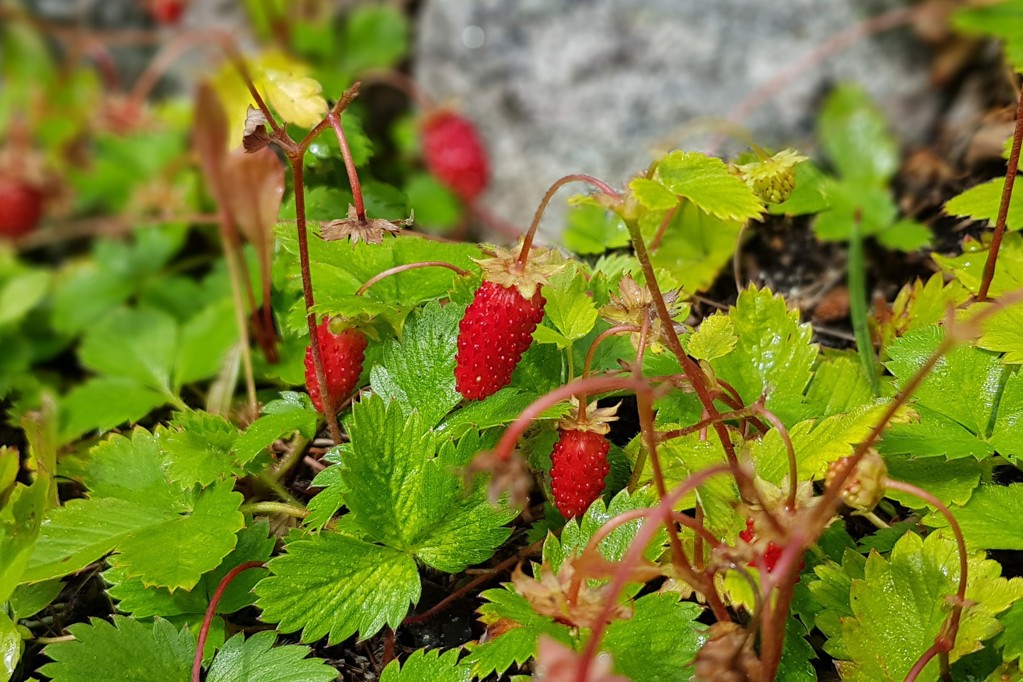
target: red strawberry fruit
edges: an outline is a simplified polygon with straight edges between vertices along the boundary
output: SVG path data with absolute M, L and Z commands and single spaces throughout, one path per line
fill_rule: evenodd
M 331 402 L 335 407 L 357 387 L 362 370 L 368 341 L 364 332 L 355 328 L 348 328 L 336 334 L 330 328 L 329 318 L 317 327 L 317 334 L 326 377 L 326 382 L 331 398 Z M 305 377 L 306 387 L 314 406 L 318 411 L 323 412 L 324 408 L 313 360 L 312 345 L 306 348 L 305 361 Z
M 150 13 L 157 22 L 164 25 L 173 25 L 178 23 L 186 7 L 186 2 L 183 0 L 152 0 L 149 4 L 149 9 Z
M 552 490 L 555 504 L 561 514 L 567 519 L 582 515 L 604 490 L 606 477 L 610 470 L 610 465 L 607 459 L 610 443 L 606 437 L 608 422 L 616 419 L 617 406 L 610 408 L 598 408 L 595 402 L 580 411 L 576 402 L 571 414 L 579 416 L 568 417 L 562 420 L 559 426 L 559 438 L 553 449 L 551 470 Z
M 24 236 L 33 231 L 39 223 L 43 213 L 44 195 L 40 189 L 19 179 L 10 176 L 0 175 L 0 238 L 16 238 Z
M 489 164 L 484 147 L 473 124 L 465 118 L 449 110 L 438 110 L 427 115 L 422 124 L 422 144 L 424 157 L 427 167 L 437 180 L 460 197 L 464 202 L 472 202 L 487 186 L 489 179 Z

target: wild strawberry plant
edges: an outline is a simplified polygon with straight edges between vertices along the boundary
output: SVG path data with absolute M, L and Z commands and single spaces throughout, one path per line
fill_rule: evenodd
M 1017 134 L 1006 177 L 967 190 L 947 203 L 947 212 L 979 223 L 959 253 L 932 255 L 938 273 L 912 282 L 868 316 L 863 283 L 865 237 L 893 250 L 916 251 L 931 239 L 923 224 L 899 215 L 890 188 L 899 157 L 882 118 L 857 89 L 841 87 L 822 105 L 819 167 L 791 149 L 728 161 L 692 151 L 671 151 L 630 180 L 571 175 L 553 184 L 517 245 L 500 248 L 438 238 L 412 228 L 410 195 L 454 226 L 466 211 L 481 217 L 489 162 L 467 119 L 427 110 L 419 126 L 399 124 L 396 137 L 419 131 L 426 171 L 410 173 L 406 192 L 373 177 L 374 142 L 359 123 L 360 88 L 278 51 L 243 57 L 223 35 L 182 36 L 176 50 L 204 40 L 224 58 L 224 69 L 199 88 L 190 116 L 172 104 L 155 111 L 142 95 L 96 130 L 69 119 L 89 139 L 96 166 L 86 173 L 55 153 L 54 113 L 40 108 L 37 155 L 66 181 L 80 214 L 105 208 L 154 224 L 122 240 L 98 239 L 82 258 L 53 267 L 9 247 L 0 255 L 0 394 L 10 407 L 10 445 L 0 446 L 0 648 L 6 677 L 64 680 L 332 680 L 345 675 L 358 651 L 382 681 L 529 678 L 553 680 L 812 680 L 834 669 L 843 680 L 1018 679 L 1023 648 L 1023 587 L 1014 553 L 1022 550 L 1021 512 L 1023 253 L 1010 192 L 1021 140 Z M 857 347 L 827 348 L 783 297 L 756 281 L 742 281 L 731 304 L 709 313 L 701 294 L 721 279 L 751 220 L 777 230 L 770 216 L 808 216 L 818 238 L 847 241 Z M 400 61 L 404 19 L 372 7 L 350 16 L 338 55 L 318 41 L 316 22 L 290 25 L 293 52 L 342 61 L 345 78 Z M 536 227 L 553 194 L 567 184 L 588 185 L 568 216 L 564 248 L 534 243 Z M 414 633 L 467 602 L 478 614 L 478 628 L 455 641 L 419 643 Z M 274 2 L 253 10 L 257 29 L 273 32 L 286 17 Z M 982 8 L 955 15 L 961 24 L 990 21 Z M 213 243 L 198 264 L 187 258 L 195 241 Z M 28 106 L 16 87 L 2 111 Z M 371 70 L 366 82 L 407 83 Z M 30 53 L 34 34 L 22 33 L 18 48 Z

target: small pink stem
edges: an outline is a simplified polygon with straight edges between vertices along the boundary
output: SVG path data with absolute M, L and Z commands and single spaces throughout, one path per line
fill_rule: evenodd
M 240 573 L 252 568 L 263 567 L 265 563 L 258 561 L 250 561 L 239 565 L 232 569 L 223 577 L 211 599 L 206 611 L 204 619 L 199 632 L 197 646 L 193 661 L 192 674 L 192 682 L 200 682 L 201 678 L 203 653 L 211 625 L 221 598 L 229 585 Z
M 363 195 L 360 182 L 347 140 L 341 124 L 340 114 L 332 109 L 327 118 L 337 137 L 344 161 L 353 196 L 353 200 L 357 216 L 361 223 L 366 223 L 366 215 Z
M 455 272 L 460 276 L 467 276 L 472 273 L 446 261 L 423 261 L 396 266 L 383 271 L 375 275 L 368 280 L 355 292 L 355 296 L 361 296 L 372 286 L 387 277 L 397 274 L 415 269 L 429 267 L 441 267 L 446 268 Z

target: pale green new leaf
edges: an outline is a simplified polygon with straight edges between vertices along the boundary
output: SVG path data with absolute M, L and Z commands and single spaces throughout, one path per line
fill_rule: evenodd
M 642 177 L 638 177 L 629 182 L 629 187 L 633 197 L 645 208 L 654 211 L 661 211 L 674 208 L 679 202 L 679 196 L 667 189 L 664 184 Z
M 277 636 L 274 631 L 263 631 L 246 638 L 240 633 L 229 639 L 215 657 L 206 677 L 206 682 L 331 682 L 338 678 L 338 671 L 319 658 L 306 658 L 309 652 L 307 647 L 295 645 L 274 646 Z
M 799 312 L 788 310 L 785 300 L 766 289 L 760 290 L 752 286 L 740 292 L 736 305 L 729 313 L 738 342 L 731 352 L 715 359 L 710 363 L 718 377 L 734 386 L 746 404 L 751 404 L 766 394 L 766 407 L 776 414 L 784 423 L 791 424 L 800 419 L 807 411 L 802 403 L 802 395 L 812 376 L 812 367 L 818 356 L 817 345 L 811 344 L 812 330 L 809 324 L 799 324 Z
M 673 151 L 658 162 L 654 179 L 662 184 L 672 193 L 687 199 L 704 212 L 721 219 L 740 221 L 759 218 L 764 208 L 750 187 L 739 178 L 731 174 L 722 160 L 696 152 Z
M 706 626 L 696 621 L 703 609 L 699 605 L 689 602 L 681 602 L 674 593 L 644 595 L 632 604 L 632 617 L 612 622 L 608 627 L 601 648 L 612 655 L 615 670 L 633 680 L 648 682 L 688 682 L 693 675 L 692 661 L 706 640 Z
M 863 578 L 852 578 L 850 585 L 849 600 L 851 615 L 841 619 L 842 656 L 838 666 L 844 680 L 868 682 L 885 679 L 904 679 L 912 666 L 940 632 L 951 610 L 949 596 L 955 594 L 959 575 L 959 563 L 955 541 L 934 533 L 925 539 L 909 532 L 896 545 L 889 560 L 874 552 L 867 558 Z M 953 662 L 983 646 L 982 642 L 996 635 L 1002 627 L 995 617 L 1023 595 L 1023 579 L 1007 580 L 999 576 L 1001 569 L 997 562 L 974 556 L 969 560 L 969 579 L 966 598 L 971 604 L 964 611 L 955 646 L 949 655 Z M 936 679 L 937 660 L 931 659 L 920 679 Z
M 977 344 L 980 348 L 1003 353 L 1002 361 L 1011 364 L 1023 364 L 1023 336 L 1020 332 L 1023 327 L 1023 304 L 1018 303 L 1001 310 L 988 319 L 983 324 L 983 333 Z M 971 306 L 970 311 L 980 310 L 979 306 Z
M 335 644 L 357 633 L 363 640 L 375 634 L 384 626 L 397 627 L 420 596 L 420 579 L 414 559 L 401 552 L 343 535 L 325 531 L 308 539 L 295 540 L 288 544 L 285 553 L 269 562 L 271 575 L 258 583 L 255 589 L 264 620 L 278 623 L 280 632 L 302 631 L 302 642 L 312 642 L 326 636 L 329 644 Z
M 993 298 L 1008 292 L 1023 288 L 1023 233 L 1017 231 L 1005 234 L 999 251 L 994 274 L 988 294 Z M 988 252 L 988 248 L 975 240 L 965 240 L 963 247 L 963 254 L 956 256 L 944 256 L 936 253 L 932 255 L 936 263 L 946 272 L 951 274 L 972 293 L 977 294 L 981 283 Z
M 624 248 L 629 242 L 629 235 L 622 219 L 616 214 L 601 206 L 586 204 L 570 206 L 565 220 L 566 227 L 562 237 L 565 247 L 576 253 L 584 255 L 601 254 L 608 250 Z
M 374 391 L 386 400 L 398 401 L 407 416 L 415 409 L 428 427 L 433 427 L 462 399 L 455 389 L 455 354 L 459 323 L 464 313 L 462 306 L 450 304 L 443 307 L 434 301 L 414 312 L 405 323 L 401 340 L 390 341 L 384 348 L 381 364 L 374 366 L 370 375 L 371 385 Z
M 945 211 L 951 215 L 969 218 L 976 221 L 988 221 L 988 226 L 993 226 L 998 214 L 1005 181 L 1005 177 L 993 179 L 970 188 L 949 200 L 945 206 Z M 1010 203 L 1006 221 L 1006 229 L 1011 230 L 1017 230 L 1023 227 L 1023 199 L 1014 194 Z
M 689 337 L 686 350 L 693 358 L 710 361 L 726 355 L 734 349 L 739 340 L 734 331 L 734 326 L 731 319 L 727 314 L 715 313 L 702 321 L 698 330 Z
M 566 269 L 551 278 L 551 285 L 543 289 L 547 302 L 545 308 L 547 317 L 566 340 L 573 341 L 582 338 L 592 330 L 599 314 L 587 292 L 587 280 L 577 269 Z
M 814 373 L 813 378 L 806 392 L 807 407 L 811 414 L 823 418 L 842 413 L 850 412 L 873 401 L 874 397 L 860 362 L 853 356 L 840 356 L 836 357 L 822 357 Z
M 94 617 L 89 624 L 77 623 L 67 627 L 74 640 L 49 644 L 43 652 L 54 661 L 41 667 L 40 672 L 56 682 L 107 682 L 114 679 L 120 682 L 187 682 L 190 678 L 192 663 L 196 645 L 187 627 L 178 630 L 170 623 L 161 619 L 146 623 L 115 615 L 112 623 Z
M 432 682 L 469 682 L 472 678 L 472 672 L 467 666 L 458 664 L 459 650 L 450 650 L 442 654 L 439 650 L 428 651 L 420 649 L 415 651 L 401 664 L 396 659 L 386 666 L 380 678 L 380 682 L 420 682 L 428 680 Z
M 4 558 L 0 564 L 0 604 L 6 602 L 12 595 L 33 555 L 47 503 L 51 482 L 48 476 L 38 476 L 30 487 L 17 483 L 8 491 L 0 509 L 0 555 Z M 0 490 L 0 496 L 5 494 Z

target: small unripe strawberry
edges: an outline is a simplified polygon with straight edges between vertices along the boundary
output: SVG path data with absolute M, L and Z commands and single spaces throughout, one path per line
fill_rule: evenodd
M 326 378 L 326 382 L 331 398 L 331 402 L 335 407 L 356 388 L 362 371 L 367 343 L 367 337 L 360 329 L 348 328 L 336 334 L 330 328 L 329 318 L 317 327 L 317 335 Z M 306 348 L 305 361 L 305 373 L 306 387 L 314 406 L 318 411 L 323 412 L 324 408 L 319 384 L 317 380 L 311 344 Z
M 790 149 L 786 149 L 770 157 L 763 156 L 758 161 L 733 167 L 735 173 L 747 183 L 762 202 L 775 204 L 784 202 L 791 196 L 796 184 L 795 166 L 807 159 Z
M 43 213 L 44 195 L 40 189 L 17 178 L 0 175 L 0 238 L 17 238 L 27 235 L 35 229 L 40 221 Z
M 604 490 L 604 481 L 611 468 L 607 458 L 610 444 L 604 435 L 593 431 L 561 429 L 553 450 L 551 472 L 554 501 L 560 513 L 567 519 L 582 515 Z
M 522 356 L 532 343 L 532 335 L 544 315 L 545 299 L 538 290 L 527 300 L 518 289 L 485 280 L 477 290 L 460 323 L 457 344 L 455 375 L 457 391 L 466 399 L 476 400 L 488 397 L 510 383 L 512 375 Z
M 425 163 L 436 179 L 466 202 L 471 202 L 485 189 L 489 181 L 489 164 L 485 150 L 474 125 L 467 119 L 449 110 L 438 110 L 427 115 L 422 124 L 422 146 Z

